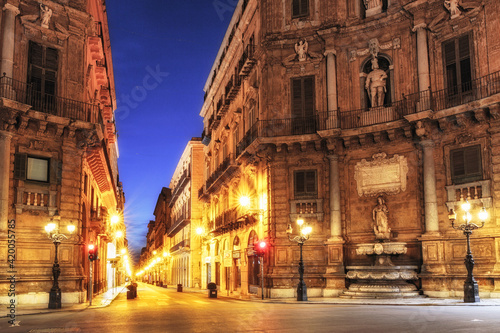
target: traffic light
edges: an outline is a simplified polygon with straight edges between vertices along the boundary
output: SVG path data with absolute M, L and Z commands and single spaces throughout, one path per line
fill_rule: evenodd
M 264 256 L 268 249 L 268 244 L 266 241 L 262 240 L 254 244 L 254 250 L 257 255 L 261 257 Z
M 90 261 L 93 261 L 98 259 L 97 254 L 97 247 L 93 244 L 89 244 L 88 247 L 88 257 Z

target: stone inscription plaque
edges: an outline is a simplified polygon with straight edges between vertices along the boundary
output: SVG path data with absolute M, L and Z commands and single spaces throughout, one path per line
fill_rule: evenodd
M 404 156 L 395 155 L 391 158 L 387 158 L 386 153 L 381 153 L 373 155 L 373 161 L 367 161 L 364 159 L 356 164 L 354 177 L 357 183 L 358 196 L 375 196 L 381 193 L 390 194 L 397 194 L 406 190 L 408 169 L 407 160 Z

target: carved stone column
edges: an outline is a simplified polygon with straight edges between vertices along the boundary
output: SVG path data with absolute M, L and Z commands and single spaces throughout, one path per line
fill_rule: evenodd
M 342 233 L 341 224 L 340 199 L 340 184 L 339 167 L 338 162 L 339 156 L 335 154 L 328 155 L 330 162 L 330 180 L 329 184 L 330 194 L 330 221 L 331 239 L 336 240 L 341 240 Z
M 328 103 L 328 111 L 337 111 L 337 90 L 336 59 L 336 51 L 332 49 L 325 51 L 325 53 L 327 64 L 327 81 Z
M 10 160 L 11 162 L 10 153 L 10 147 L 12 135 L 10 132 L 0 131 L 0 233 L 4 233 L 7 232 L 8 212 L 9 190 L 9 182 Z
M 326 287 L 323 291 L 323 295 L 326 297 L 335 297 L 340 295 L 345 288 L 345 275 L 343 249 L 343 243 L 341 222 L 340 201 L 340 186 L 339 163 L 339 156 L 335 154 L 330 154 L 328 158 L 330 162 L 329 190 L 330 194 L 330 228 L 331 232 L 330 237 L 326 243 L 328 251 L 327 256 L 328 260 L 328 264 L 325 276 L 326 280 Z
M 417 33 L 417 49 L 418 71 L 419 92 L 430 90 L 429 62 L 428 59 L 428 50 L 426 24 L 422 23 L 417 25 L 412 30 Z
M 439 234 L 438 212 L 437 205 L 436 182 L 434 159 L 433 152 L 434 142 L 430 140 L 425 140 L 420 143 L 423 148 L 423 160 L 424 192 L 425 214 L 425 220 L 426 234 Z
M 0 70 L 0 74 L 6 73 L 6 76 L 12 78 L 13 74 L 14 47 L 15 33 L 15 18 L 20 12 L 18 8 L 11 4 L 7 3 L 3 8 L 4 14 L 3 20 L 4 26 L 3 40 L 2 47 L 2 56 Z

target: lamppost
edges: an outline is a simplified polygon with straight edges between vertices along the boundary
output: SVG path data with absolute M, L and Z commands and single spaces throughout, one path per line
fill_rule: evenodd
M 307 301 L 307 288 L 305 282 L 303 281 L 304 267 L 302 253 L 302 247 L 305 242 L 309 239 L 309 235 L 312 231 L 312 227 L 304 225 L 304 219 L 298 219 L 297 223 L 299 226 L 299 236 L 290 237 L 293 231 L 291 224 L 288 224 L 288 227 L 286 231 L 289 240 L 298 243 L 300 250 L 299 273 L 299 282 L 297 288 L 297 301 Z
M 458 226 L 455 226 L 455 221 L 457 217 L 456 213 L 451 209 L 449 213 L 449 219 L 453 228 L 457 230 L 461 230 L 466 235 L 467 243 L 467 253 L 464 261 L 467 271 L 467 277 L 464 283 L 464 302 L 469 303 L 480 302 L 478 286 L 477 281 L 475 280 L 473 275 L 474 261 L 471 250 L 470 243 L 470 236 L 474 230 L 484 227 L 485 221 L 488 217 L 488 213 L 484 207 L 478 212 L 478 218 L 482 221 L 480 226 L 474 223 L 471 223 L 472 219 L 472 214 L 469 212 L 471 208 L 471 204 L 467 200 L 460 206 L 464 212 L 463 219 L 464 223 Z
M 48 238 L 54 243 L 55 249 L 55 255 L 54 262 L 52 270 L 53 278 L 53 285 L 50 291 L 48 309 L 56 309 L 61 308 L 62 303 L 61 300 L 61 290 L 59 287 L 58 280 L 61 270 L 58 261 L 58 247 L 63 239 L 69 239 L 65 234 L 59 233 L 59 226 L 55 223 L 51 222 L 45 226 L 45 230 L 48 234 Z M 67 231 L 71 234 L 75 231 L 75 227 L 72 223 L 67 226 Z

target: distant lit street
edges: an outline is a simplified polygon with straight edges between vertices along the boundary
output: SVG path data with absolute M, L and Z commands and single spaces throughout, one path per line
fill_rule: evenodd
M 120 294 L 111 305 L 105 308 L 18 317 L 20 327 L 10 328 L 5 326 L 5 317 L 0 332 L 142 332 L 146 333 L 155 332 L 497 332 L 500 325 L 499 307 L 491 306 L 371 306 L 320 304 L 289 304 L 263 303 L 259 301 L 244 301 L 226 298 L 209 299 L 205 293 L 179 293 L 174 290 L 140 284 L 137 299 L 128 301 L 125 293 Z

